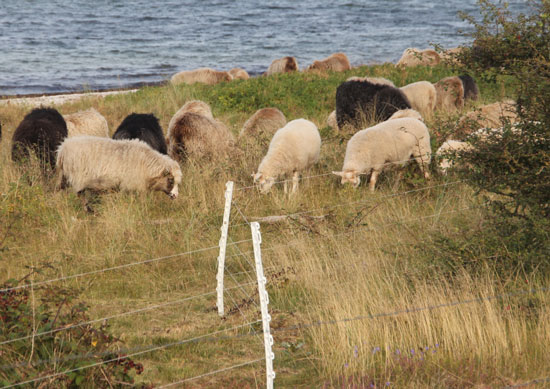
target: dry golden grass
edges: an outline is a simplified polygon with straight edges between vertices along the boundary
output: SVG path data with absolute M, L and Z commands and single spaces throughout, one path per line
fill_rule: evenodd
M 101 196 L 95 215 L 85 213 L 77 196 L 68 191 L 53 193 L 50 182 L 42 179 L 36 169 L 19 169 L 10 162 L 10 136 L 29 109 L 24 107 L 2 107 L 3 140 L 0 144 L 0 270 L 4 279 L 19 278 L 28 273 L 28 266 L 50 265 L 35 281 L 89 272 L 205 248 L 211 249 L 67 280 L 64 284 L 82 289 L 81 298 L 89 304 L 93 319 L 204 294 L 208 295 L 110 320 L 111 330 L 130 348 L 179 342 L 260 319 L 250 242 L 230 243 L 250 239 L 250 231 L 239 210 L 250 220 L 271 215 L 302 213 L 280 223 L 262 225 L 264 265 L 268 279 L 275 349 L 276 384 L 281 387 L 382 387 L 389 381 L 393 387 L 490 387 L 526 381 L 547 374 L 550 308 L 547 293 L 489 299 L 516 289 L 540 287 L 541 280 L 519 281 L 516 274 L 504 279 L 492 272 L 489 261 L 486 270 L 473 274 L 460 267 L 452 274 L 438 274 L 438 258 L 424 246 L 436 234 L 451 236 L 465 230 L 482 228 L 485 216 L 480 201 L 465 184 L 451 184 L 455 178 L 436 177 L 427 183 L 416 166 L 408 167 L 406 179 L 396 182 L 392 172 L 382 175 L 376 193 L 370 194 L 363 183 L 357 190 L 340 186 L 338 178 L 325 174 L 342 166 L 346 135 L 323 128 L 336 84 L 352 75 L 370 75 L 391 78 L 398 86 L 424 78 L 435 81 L 447 73 L 441 69 L 401 70 L 382 66 L 322 77 L 310 74 L 267 77 L 212 87 L 195 86 L 148 88 L 133 94 L 86 100 L 58 108 L 64 114 L 93 106 L 108 119 L 111 135 L 125 116 L 132 112 L 154 112 L 165 130 L 171 117 L 188 99 L 205 99 L 212 107 L 214 116 L 224 121 L 236 135 L 257 106 L 247 106 L 249 97 L 255 104 L 280 107 L 289 120 L 304 116 L 322 128 L 323 141 L 321 162 L 305 175 L 320 176 L 302 181 L 296 196 L 285 196 L 279 183 L 270 194 L 262 197 L 254 187 L 235 191 L 227 259 L 226 290 L 226 317 L 220 320 L 215 309 L 216 260 L 226 180 L 236 181 L 236 189 L 251 186 L 251 175 L 268 147 L 262 140 L 242 142 L 243 154 L 221 161 L 192 161 L 183 167 L 183 182 L 178 200 L 172 201 L 164 194 L 111 193 Z M 264 355 L 262 342 L 248 326 L 221 333 L 232 338 L 177 345 L 135 357 L 145 365 L 145 372 L 137 380 L 165 384 L 260 358 Z M 185 383 L 189 387 L 263 387 L 265 379 L 263 362 Z M 301 82 L 307 85 L 318 82 L 318 101 L 296 90 L 286 92 Z M 437 118 L 427 125 L 435 134 L 442 130 Z M 483 301 L 437 307 L 479 298 Z M 501 96 L 505 92 L 491 90 L 487 96 Z M 260 324 L 253 324 L 254 331 L 261 331 Z M 413 308 L 422 308 L 416 312 L 401 312 Z M 288 328 L 295 325 L 306 325 L 301 329 Z

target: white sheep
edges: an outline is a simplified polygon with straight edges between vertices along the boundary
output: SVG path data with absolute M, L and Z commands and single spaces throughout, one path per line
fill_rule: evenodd
M 364 81 L 369 82 L 373 84 L 387 85 L 390 86 L 395 87 L 395 85 L 392 81 L 382 77 L 371 77 L 365 76 L 367 77 L 351 76 L 353 77 L 349 77 L 346 81 Z
M 227 81 L 231 81 L 233 78 L 229 72 L 223 71 L 217 71 L 213 69 L 209 68 L 201 68 L 193 70 L 187 71 L 182 71 L 176 74 L 171 77 L 171 83 L 174 85 L 182 84 L 183 83 L 187 84 L 202 83 L 209 85 L 213 85 L 222 82 Z
M 450 157 L 459 151 L 467 151 L 472 150 L 473 147 L 468 143 L 466 142 L 454 140 L 446 140 L 440 147 L 437 151 L 436 155 L 439 161 L 439 168 L 443 174 L 447 174 L 448 170 L 453 166 L 453 162 Z
M 241 68 L 234 68 L 230 70 L 229 71 L 230 76 L 231 75 L 233 79 L 239 79 L 246 80 L 250 78 L 250 77 L 247 71 Z
M 423 117 L 430 118 L 435 110 L 437 96 L 435 87 L 431 82 L 425 81 L 419 81 L 407 85 L 400 88 L 406 96 L 411 104 L 412 108 L 420 113 Z
M 64 115 L 63 116 L 67 125 L 68 137 L 83 135 L 87 135 L 105 137 L 109 137 L 109 130 L 107 121 L 98 111 L 91 107 L 90 109 L 70 114 Z
M 178 196 L 178 186 L 181 182 L 182 176 L 179 164 L 169 157 L 154 150 L 144 142 L 136 139 L 128 140 L 115 140 L 107 138 L 88 136 L 81 136 L 72 138 L 66 138 L 57 151 L 57 188 L 62 188 L 64 183 L 70 185 L 77 194 L 86 189 L 99 190 L 118 189 L 130 191 L 162 191 L 174 199 Z
M 270 136 L 275 133 L 278 129 L 283 127 L 287 122 L 285 115 L 278 109 L 269 107 L 271 108 L 262 108 L 255 112 L 244 124 L 239 134 L 239 137 L 248 136 L 256 138 L 267 133 Z
M 321 60 L 315 61 L 307 67 L 306 71 L 310 71 L 314 70 L 321 71 L 331 71 L 340 72 L 350 70 L 351 66 L 348 58 L 345 53 L 338 52 L 340 53 L 335 53 Z
M 314 123 L 304 119 L 296 119 L 288 123 L 274 134 L 267 153 L 259 165 L 257 173 L 253 174 L 254 182 L 259 184 L 262 193 L 267 193 L 275 182 L 278 177 L 292 173 L 292 194 L 297 190 L 299 178 L 299 173 L 317 162 L 319 158 L 321 142 L 321 138 L 318 130 Z M 286 194 L 287 188 L 286 181 L 284 186 Z
M 421 114 L 417 111 L 413 109 L 406 109 L 402 110 L 399 110 L 394 113 L 388 120 L 398 119 L 403 118 L 412 118 L 421 121 L 423 121 Z
M 426 180 L 430 177 L 428 167 L 431 160 L 430 135 L 424 123 L 411 117 L 400 118 L 388 120 L 372 127 L 357 132 L 348 142 L 342 171 L 332 173 L 341 177 L 341 184 L 349 182 L 356 187 L 360 184 L 360 174 L 371 174 L 369 184 L 370 191 L 374 191 L 377 178 L 380 172 L 395 166 L 404 166 L 413 157 L 423 170 Z

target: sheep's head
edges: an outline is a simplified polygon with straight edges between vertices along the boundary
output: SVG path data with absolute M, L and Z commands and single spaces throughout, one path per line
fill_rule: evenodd
M 156 177 L 151 180 L 150 189 L 155 190 L 161 191 L 169 195 L 173 199 L 177 198 L 179 193 L 178 186 L 181 182 L 182 173 L 178 165 L 177 169 L 165 170 L 161 173 L 161 175 Z
M 356 171 L 343 171 L 339 172 L 333 171 L 332 173 L 336 175 L 341 177 L 341 184 L 344 184 L 349 183 L 353 185 L 353 187 L 358 187 L 360 183 L 360 177 L 357 173 Z
M 254 178 L 254 183 L 259 185 L 260 191 L 262 193 L 268 193 L 273 185 L 275 181 L 275 177 L 266 177 L 263 173 L 257 172 L 259 173 L 252 174 L 253 180 Z

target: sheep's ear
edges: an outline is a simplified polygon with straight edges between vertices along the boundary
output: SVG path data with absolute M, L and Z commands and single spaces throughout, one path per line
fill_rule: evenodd
M 164 170 L 162 174 L 163 177 L 166 177 L 170 175 L 171 174 L 170 171 L 166 170 Z
M 343 172 L 332 171 L 333 174 L 338 176 L 343 177 L 345 176 L 345 173 Z

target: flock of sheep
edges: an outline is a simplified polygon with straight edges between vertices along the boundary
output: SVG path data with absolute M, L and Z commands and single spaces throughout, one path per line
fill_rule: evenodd
M 12 160 L 22 161 L 29 157 L 29 149 L 34 151 L 43 164 L 56 169 L 58 189 L 69 185 L 75 191 L 116 189 L 142 191 L 158 190 L 176 199 L 182 175 L 179 163 L 187 159 L 223 154 L 235 147 L 234 137 L 225 124 L 213 117 L 211 109 L 204 101 L 192 100 L 181 107 L 171 119 L 165 136 L 154 114 L 131 114 L 124 119 L 110 140 L 107 121 L 95 108 L 64 116 L 52 108 L 38 108 L 27 114 L 15 131 L 12 140 Z M 463 107 L 465 100 L 478 98 L 479 90 L 474 80 L 468 75 L 444 78 L 436 83 L 420 81 L 398 88 L 389 80 L 382 78 L 352 77 L 337 87 L 334 111 L 326 122 L 335 129 L 352 128 L 354 133 L 347 145 L 342 171 L 332 172 L 341 177 L 341 182 L 359 186 L 361 174 L 370 175 L 369 190 L 373 191 L 379 174 L 388 167 L 402 166 L 411 160 L 416 161 L 427 179 L 432 155 L 429 132 L 422 118 L 430 118 L 436 110 L 455 110 Z M 268 192 L 277 179 L 292 175 L 292 192 L 296 191 L 300 174 L 319 160 L 321 137 L 315 124 L 305 119 L 287 121 L 283 113 L 275 108 L 263 108 L 255 113 L 244 125 L 240 135 L 256 136 L 260 133 L 273 134 L 269 147 L 253 178 L 263 193 Z M 242 68 L 225 72 L 203 68 L 178 73 L 171 78 L 173 84 L 198 82 L 212 84 L 237 78 L 245 79 L 249 76 Z M 480 112 L 467 114 L 464 120 L 484 119 L 478 123 L 483 127 L 498 127 L 504 118 L 513 121 L 516 117 L 512 101 L 482 107 Z M 440 63 L 442 55 L 432 50 L 406 49 L 397 66 L 431 65 Z M 305 70 L 328 71 L 344 71 L 352 68 L 344 53 L 336 53 L 323 60 L 315 62 Z M 298 71 L 296 58 L 285 57 L 272 62 L 265 74 Z M 450 160 L 443 157 L 448 150 L 469 148 L 467 143 L 448 139 L 437 153 L 441 158 L 440 167 L 444 171 L 450 167 Z M 362 130 L 366 120 L 379 123 Z

